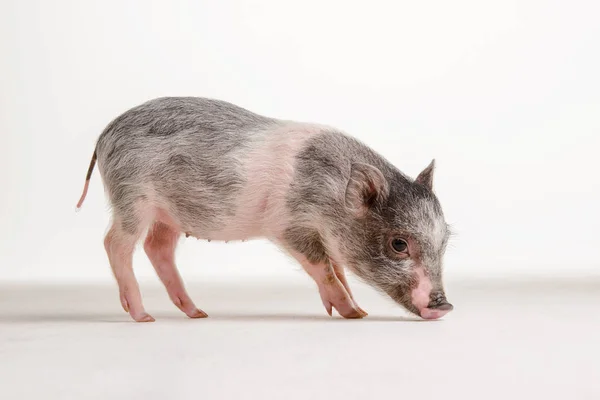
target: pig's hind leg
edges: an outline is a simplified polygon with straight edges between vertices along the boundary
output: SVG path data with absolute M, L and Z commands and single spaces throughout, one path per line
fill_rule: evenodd
M 135 246 L 144 228 L 140 220 L 133 214 L 126 214 L 126 217 L 119 216 L 117 211 L 114 217 L 113 223 L 105 237 L 104 244 L 113 273 L 117 281 L 119 289 L 121 303 L 125 311 L 129 313 L 134 320 L 138 322 L 153 322 L 155 319 L 146 312 L 142 303 L 142 299 L 138 283 L 134 274 L 132 262 Z
M 187 293 L 182 280 L 175 263 L 175 249 L 180 235 L 179 231 L 162 222 L 156 221 L 151 227 L 144 243 L 144 249 L 154 268 L 158 276 L 166 288 L 170 298 L 174 304 L 190 318 L 202 318 L 208 315 L 197 308 Z

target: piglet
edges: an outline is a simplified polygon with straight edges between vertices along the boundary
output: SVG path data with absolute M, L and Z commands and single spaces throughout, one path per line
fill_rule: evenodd
M 145 310 L 132 266 L 134 248 L 141 236 L 145 234 L 144 249 L 174 304 L 190 318 L 200 318 L 208 316 L 197 307 L 187 293 L 176 266 L 174 255 L 179 237 L 183 234 L 201 239 L 226 241 L 267 238 L 296 260 L 315 281 L 323 304 L 330 316 L 334 307 L 344 318 L 361 318 L 367 315 L 354 298 L 344 272 L 346 268 L 411 312 L 425 319 L 438 319 L 454 308 L 446 299 L 442 282 L 442 261 L 450 233 L 439 202 L 432 189 L 434 160 L 413 180 L 367 146 L 339 130 L 326 126 L 265 117 L 224 101 L 194 97 L 165 97 L 151 100 L 129 110 L 112 121 L 98 138 L 77 209 L 82 206 L 96 161 L 112 208 L 112 224 L 103 242 L 118 285 L 121 304 L 136 322 L 155 321 Z

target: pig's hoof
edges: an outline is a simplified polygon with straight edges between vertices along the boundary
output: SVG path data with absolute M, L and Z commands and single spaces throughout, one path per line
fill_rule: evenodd
M 137 322 L 154 322 L 155 320 L 152 316 L 146 313 L 142 313 L 138 315 L 132 315 L 132 318 Z
M 338 305 L 340 306 L 335 308 L 341 316 L 346 319 L 359 319 L 367 316 L 368 314 L 353 301 L 351 303 Z
M 342 314 L 342 318 L 343 317 L 346 319 L 360 319 L 364 317 L 365 315 L 357 310 L 354 310 L 348 313 Z
M 359 319 L 366 316 L 368 314 L 367 313 L 363 311 L 358 307 L 344 307 L 342 310 L 338 309 L 337 310 L 339 314 L 343 317 L 347 319 Z
M 205 318 L 209 316 L 206 313 L 199 309 L 197 309 L 185 314 L 190 318 L 195 318 L 193 319 L 200 318 Z
M 368 315 L 368 314 L 353 302 L 348 302 L 341 304 L 334 304 L 328 300 L 324 297 L 322 297 L 322 301 L 325 308 L 328 314 L 332 317 L 332 309 L 335 308 L 340 315 L 344 318 L 349 319 L 359 319 L 364 317 Z

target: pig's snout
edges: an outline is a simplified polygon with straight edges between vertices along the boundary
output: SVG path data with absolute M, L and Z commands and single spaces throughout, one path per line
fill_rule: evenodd
M 424 319 L 437 319 L 442 317 L 453 309 L 453 304 L 448 303 L 443 292 L 439 291 L 432 292 L 433 286 L 431 281 L 425 273 L 424 268 L 418 268 L 416 272 L 418 279 L 418 286 L 411 291 L 411 300 L 413 305 L 418 311 L 420 316 Z

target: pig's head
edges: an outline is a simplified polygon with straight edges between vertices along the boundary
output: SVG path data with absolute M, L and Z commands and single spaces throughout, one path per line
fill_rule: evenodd
M 347 230 L 339 245 L 339 249 L 347 264 L 359 277 L 384 292 L 409 311 L 426 319 L 438 319 L 454 308 L 446 299 L 442 282 L 442 266 L 449 233 L 440 204 L 432 188 L 434 165 L 434 161 L 422 171 L 414 181 L 406 177 L 396 170 L 389 169 L 384 172 L 369 164 L 353 163 L 345 194 Z

